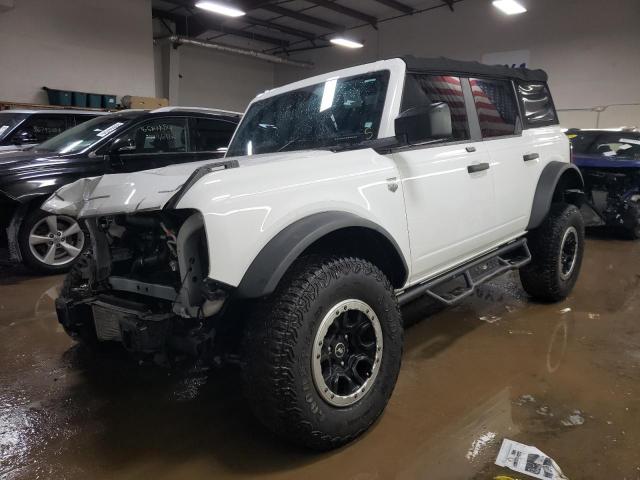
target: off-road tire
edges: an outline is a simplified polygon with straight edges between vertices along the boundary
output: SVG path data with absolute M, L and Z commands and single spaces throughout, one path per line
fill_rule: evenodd
M 542 224 L 528 234 L 528 243 L 532 256 L 532 261 L 520 270 L 520 279 L 526 292 L 537 300 L 547 302 L 555 302 L 565 299 L 571 292 L 578 278 L 584 253 L 585 237 L 584 221 L 577 207 L 566 203 L 554 203 Z M 576 230 L 577 242 L 577 248 L 574 268 L 565 279 L 561 273 L 561 251 L 562 243 L 566 233 L 572 228 Z
M 296 444 L 320 451 L 339 447 L 351 441 L 370 428 L 383 411 L 395 386 L 401 363 L 403 335 L 401 315 L 392 285 L 383 273 L 370 262 L 357 258 L 345 257 L 309 256 L 298 260 L 284 277 L 276 291 L 269 299 L 256 305 L 246 325 L 242 345 L 242 371 L 244 392 L 255 415 L 262 423 L 279 436 Z M 382 328 L 383 352 L 377 376 L 369 391 L 355 404 L 344 407 L 333 406 L 323 399 L 316 388 L 312 374 L 312 347 L 321 322 L 333 306 L 346 299 L 356 299 L 367 303 L 375 312 Z

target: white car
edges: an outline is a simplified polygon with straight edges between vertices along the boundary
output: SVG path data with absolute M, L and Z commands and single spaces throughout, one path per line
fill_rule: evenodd
M 88 178 L 62 188 L 45 203 L 44 210 L 85 218 L 94 247 L 69 274 L 57 306 L 59 320 L 70 335 L 90 343 L 116 341 L 137 355 L 161 355 L 174 349 L 200 355 L 240 354 L 245 392 L 257 417 L 277 434 L 314 449 L 329 449 L 345 444 L 367 430 L 381 414 L 393 390 L 401 364 L 403 333 L 400 305 L 426 294 L 448 305 L 472 293 L 477 285 L 508 270 L 519 269 L 524 289 L 536 299 L 554 301 L 567 297 L 576 282 L 583 255 L 584 229 L 578 206 L 584 197 L 582 176 L 570 162 L 570 145 L 559 125 L 544 72 L 449 60 L 406 57 L 362 65 L 304 80 L 260 94 L 250 105 L 233 138 L 226 159 L 147 171 Z M 237 316 L 238 306 L 250 313 Z

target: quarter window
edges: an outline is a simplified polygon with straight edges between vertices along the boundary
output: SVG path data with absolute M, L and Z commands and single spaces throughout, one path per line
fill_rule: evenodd
M 124 143 L 129 146 L 121 153 L 132 154 L 163 153 L 178 153 L 187 151 L 187 143 L 186 134 L 187 130 L 185 118 L 159 118 L 138 125 L 124 135 Z
M 527 125 L 534 127 L 548 125 L 557 124 L 558 120 L 550 93 L 547 85 L 543 83 L 527 82 L 520 82 L 518 85 L 518 92 L 522 102 L 523 111 Z
M 416 75 L 408 75 L 405 84 L 405 88 L 403 98 L 403 110 L 419 106 L 424 106 L 440 102 L 446 103 L 449 107 L 451 112 L 453 136 L 452 140 L 456 141 L 461 140 L 466 140 L 470 138 L 469 132 L 468 119 L 460 78 L 452 76 Z
M 471 78 L 470 82 L 473 96 L 483 137 L 487 138 L 512 135 L 516 133 L 517 130 L 519 114 L 511 82 L 504 80 L 497 80 L 477 79 Z

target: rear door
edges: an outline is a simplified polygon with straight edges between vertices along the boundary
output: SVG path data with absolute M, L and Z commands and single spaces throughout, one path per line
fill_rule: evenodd
M 190 146 L 196 160 L 214 159 L 224 156 L 232 136 L 238 124 L 233 122 L 216 118 L 194 117 L 189 119 L 190 135 Z
M 402 178 L 411 247 L 412 265 L 412 281 L 436 274 L 480 253 L 495 240 L 491 231 L 495 228 L 494 194 L 493 175 L 488 154 L 481 139 L 475 113 L 471 107 L 471 92 L 467 79 L 451 76 L 416 75 L 410 74 L 406 78 L 402 110 L 443 101 L 449 105 L 452 115 L 453 134 L 450 138 L 401 150 L 393 154 Z
M 518 236 L 524 233 L 530 216 L 533 198 L 548 147 L 543 146 L 545 142 L 552 145 L 557 132 L 537 132 L 525 129 L 527 118 L 523 118 L 522 111 L 516 97 L 516 86 L 512 81 L 505 79 L 472 78 L 470 81 L 483 139 L 491 159 L 495 183 L 496 212 L 498 223 L 497 236 L 505 240 Z M 530 109 L 536 107 L 531 103 Z

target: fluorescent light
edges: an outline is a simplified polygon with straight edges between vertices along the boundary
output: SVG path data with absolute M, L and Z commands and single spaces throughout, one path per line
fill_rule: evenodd
M 245 12 L 237 8 L 222 3 L 211 1 L 198 1 L 195 6 L 204 10 L 223 15 L 231 17 L 240 17 L 245 15 Z
M 363 47 L 363 44 L 355 41 L 340 37 L 336 37 L 338 38 L 333 38 L 329 41 L 336 45 L 354 49 Z
M 515 0 L 493 0 L 493 6 L 497 8 L 507 15 L 521 14 L 527 11 L 525 7 L 523 7 L 520 3 Z

